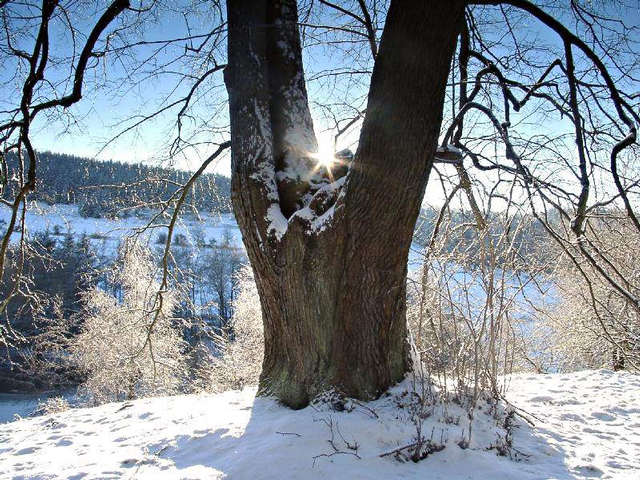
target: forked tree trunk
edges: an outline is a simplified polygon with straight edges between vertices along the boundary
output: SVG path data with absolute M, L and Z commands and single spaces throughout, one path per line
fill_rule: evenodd
M 232 142 L 232 202 L 255 276 L 263 312 L 265 351 L 259 392 L 274 395 L 293 408 L 303 407 L 319 392 L 331 387 L 359 399 L 373 399 L 403 377 L 409 367 L 405 312 L 407 260 L 415 223 L 433 161 L 441 122 L 446 82 L 463 15 L 464 1 L 447 0 L 391 2 L 371 82 L 366 116 L 357 151 L 346 178 L 335 180 L 318 174 L 309 155 L 316 147 L 304 83 L 295 0 L 228 0 L 229 66 L 224 74 L 229 93 Z

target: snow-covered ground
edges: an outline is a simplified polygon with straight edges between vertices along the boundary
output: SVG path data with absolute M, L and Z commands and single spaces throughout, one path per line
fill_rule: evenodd
M 507 399 L 536 418 L 534 428 L 519 420 L 513 436 L 513 458 L 498 456 L 495 449 L 487 450 L 503 431 L 490 416 L 478 411 L 471 448 L 461 449 L 457 444 L 462 428 L 454 423 L 443 422 L 443 411 L 436 411 L 425 420 L 424 433 L 447 446 L 418 463 L 397 461 L 392 455 L 379 456 L 411 441 L 415 431 L 406 410 L 397 406 L 409 381 L 394 388 L 393 394 L 347 412 L 331 410 L 325 405 L 292 411 L 267 398 L 255 399 L 253 388 L 216 395 L 197 395 L 156 398 L 76 410 L 8 423 L 0 431 L 0 479 L 50 478 L 247 479 L 387 479 L 398 478 L 522 480 L 602 478 L 637 480 L 640 476 L 640 376 L 606 371 L 587 371 L 570 374 L 513 376 Z M 460 414 L 450 405 L 448 417 Z

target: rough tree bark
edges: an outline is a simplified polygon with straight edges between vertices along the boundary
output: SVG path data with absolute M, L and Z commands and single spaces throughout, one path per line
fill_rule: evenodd
M 435 153 L 441 121 L 447 77 L 463 18 L 463 0 L 392 1 L 372 76 L 367 110 L 357 151 L 345 177 L 337 179 L 318 170 L 312 155 L 317 147 L 306 95 L 295 0 L 228 0 L 229 56 L 225 77 L 230 99 L 232 151 L 232 200 L 261 298 L 265 337 L 265 352 L 259 392 L 274 395 L 291 407 L 301 408 L 324 389 L 333 388 L 359 399 L 373 399 L 402 378 L 410 366 L 406 334 L 405 303 L 407 260 L 413 231 Z

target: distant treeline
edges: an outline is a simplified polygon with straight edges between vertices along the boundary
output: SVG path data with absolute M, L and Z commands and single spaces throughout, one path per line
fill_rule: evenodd
M 534 268 L 547 257 L 550 243 L 548 235 L 543 225 L 531 215 L 512 215 L 507 221 L 502 213 L 492 213 L 485 220 L 487 224 L 488 234 L 484 240 L 485 244 L 490 241 L 495 243 L 500 236 L 506 235 L 509 240 L 501 244 L 500 250 L 506 249 L 507 245 L 511 244 L 517 251 L 524 262 L 523 268 Z M 453 209 L 441 226 L 439 237 L 444 240 L 438 247 L 441 253 L 445 252 L 469 259 L 472 263 L 480 258 L 477 254 L 482 245 L 477 238 L 480 233 L 476 227 L 476 221 L 472 213 L 467 210 Z M 424 247 L 429 245 L 439 212 L 433 208 L 421 210 L 414 232 L 414 242 Z M 550 217 L 550 222 L 560 223 L 560 219 L 553 213 Z M 501 252 L 497 252 L 497 260 L 499 264 L 503 261 Z
M 88 217 L 103 217 L 126 216 L 142 208 L 156 209 L 160 202 L 166 201 L 189 179 L 191 173 L 171 168 L 157 167 L 140 164 L 131 164 L 114 161 L 100 161 L 64 154 L 41 151 L 38 155 L 37 178 L 37 187 L 31 198 L 52 204 L 78 204 L 80 213 Z M 215 174 L 204 174 L 195 182 L 186 202 L 199 210 L 217 212 L 230 212 L 230 178 Z M 7 158 L 9 172 L 16 172 L 17 162 L 15 156 Z M 10 187 L 5 195 L 12 195 Z

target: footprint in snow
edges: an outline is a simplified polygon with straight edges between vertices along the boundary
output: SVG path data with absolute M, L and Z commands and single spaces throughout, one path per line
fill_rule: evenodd
M 602 470 L 592 465 L 586 465 L 584 466 L 580 466 L 575 469 L 580 473 L 580 474 L 585 476 L 586 477 L 601 477 L 603 474 Z
M 26 447 L 28 448 L 24 448 L 16 452 L 16 455 L 24 455 L 33 453 L 37 451 L 39 449 L 36 447 Z
M 68 477 L 68 480 L 80 480 L 87 476 L 87 473 L 82 472 L 75 475 Z
M 553 402 L 554 398 L 550 396 L 534 396 L 536 397 L 531 397 L 530 400 L 532 402 L 549 402 L 549 403 Z
M 566 414 L 562 414 L 560 417 L 561 420 L 566 421 L 573 421 L 582 423 L 586 423 L 583 417 L 579 415 L 575 414 L 567 413 Z
M 608 422 L 616 419 L 616 417 L 610 414 L 603 412 L 594 412 L 591 416 L 600 420 Z

